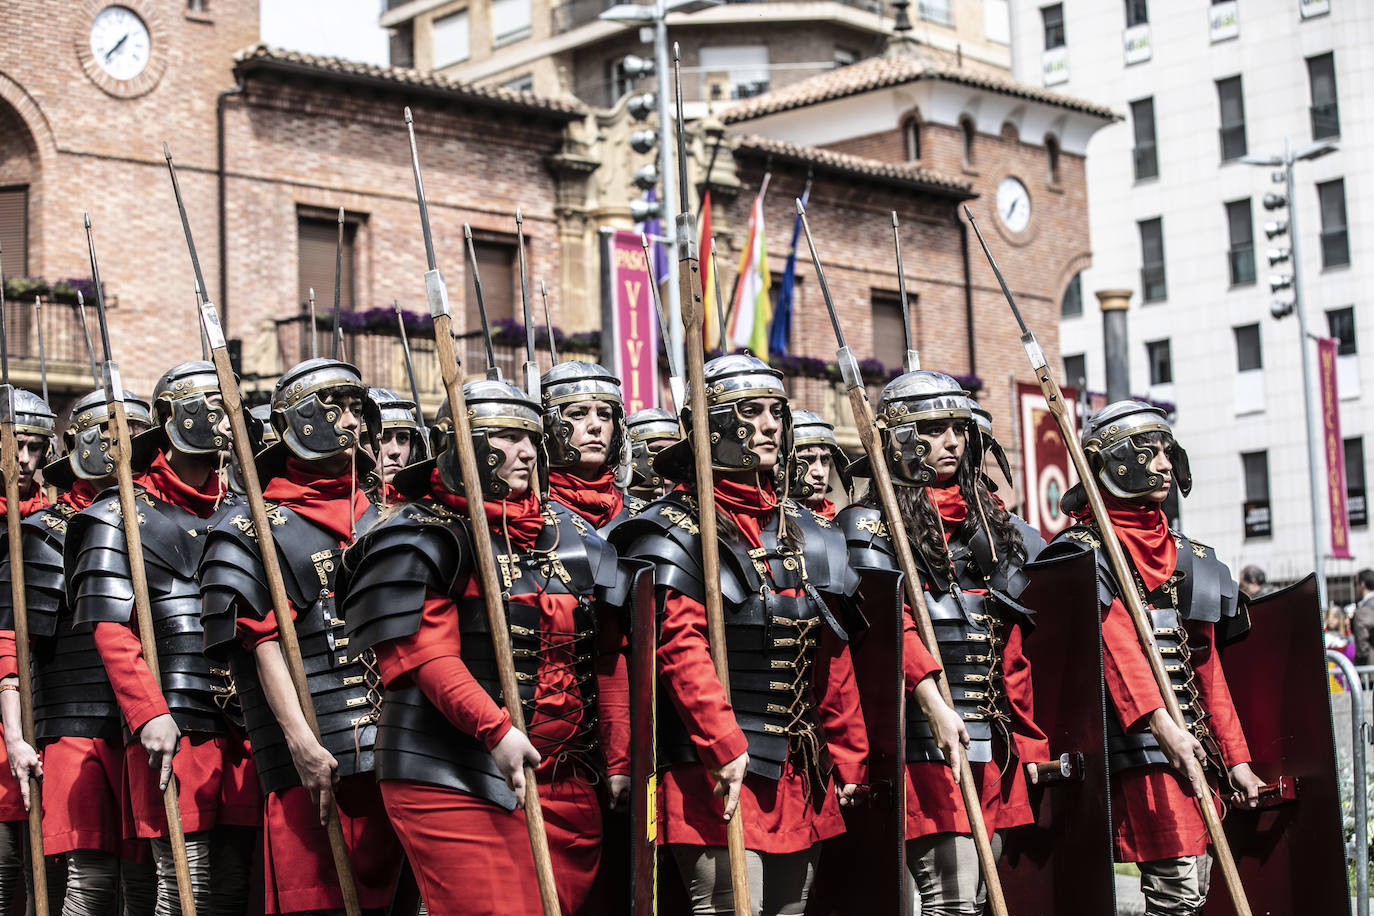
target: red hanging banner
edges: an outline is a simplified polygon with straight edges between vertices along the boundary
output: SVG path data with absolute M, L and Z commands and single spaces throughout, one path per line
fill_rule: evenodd
M 608 368 L 621 378 L 626 414 L 659 405 L 657 318 L 639 232 L 618 229 L 613 231 L 603 230 L 603 353 L 607 354 Z
M 1039 386 L 1033 383 L 1017 382 L 1016 386 L 1019 405 L 1019 425 L 1024 472 L 1023 491 L 1025 495 L 1022 513 L 1029 524 L 1038 528 L 1047 541 L 1074 521 L 1060 510 L 1060 501 L 1064 494 L 1077 480 L 1055 419 L 1046 406 L 1044 396 Z M 1076 404 L 1077 389 L 1066 387 L 1061 390 L 1067 404 Z M 1071 415 L 1076 436 L 1077 432 L 1077 418 L 1075 410 Z
M 1347 513 L 1343 439 L 1341 435 L 1337 376 L 1338 340 L 1334 338 L 1319 338 L 1317 342 L 1318 370 L 1320 388 L 1322 445 L 1325 458 L 1325 480 L 1329 506 L 1331 546 L 1331 557 L 1338 559 L 1350 559 L 1349 526 Z

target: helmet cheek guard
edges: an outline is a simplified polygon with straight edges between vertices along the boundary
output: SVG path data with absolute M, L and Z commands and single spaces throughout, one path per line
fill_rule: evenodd
M 938 473 L 926 462 L 930 452 L 929 443 L 918 435 L 915 424 L 907 424 L 894 428 L 885 430 L 882 439 L 892 482 L 898 486 L 925 487 L 935 483 Z
M 580 450 L 572 444 L 573 426 L 563 415 L 560 407 L 554 407 L 543 411 L 542 419 L 545 436 L 545 443 L 549 464 L 553 467 L 563 468 L 576 466 L 580 461 L 581 457 Z
M 1097 479 L 1108 492 L 1119 498 L 1131 500 L 1138 499 L 1155 490 L 1165 481 L 1162 473 L 1149 469 L 1156 452 L 1155 447 L 1144 437 L 1166 437 L 1166 454 L 1172 467 L 1172 477 L 1185 497 L 1192 489 L 1191 469 L 1186 451 L 1176 441 L 1162 409 L 1140 401 L 1124 400 L 1110 403 L 1088 419 L 1082 434 L 1084 451 L 1096 468 Z
M 487 430 L 475 429 L 472 433 L 472 440 L 477 466 L 479 480 L 484 499 L 498 500 L 505 499 L 511 492 L 510 484 L 498 475 L 508 456 L 505 451 L 491 441 Z M 447 448 L 439 456 L 438 465 L 441 481 L 449 491 L 460 494 L 464 493 L 458 449 Z
M 169 417 L 164 424 L 164 430 L 173 447 L 181 452 L 191 454 L 203 454 L 220 451 L 227 443 L 227 437 L 217 428 L 224 416 L 223 409 L 209 406 L 205 395 L 193 397 L 172 402 Z
M 1175 442 L 1169 452 L 1170 461 L 1173 467 L 1173 476 L 1182 496 L 1186 497 L 1190 494 L 1193 482 L 1188 454 L 1184 448 Z
M 115 472 L 114 461 L 109 457 L 110 442 L 102 426 L 96 426 L 80 430 L 72 436 L 72 448 L 70 457 L 72 469 L 77 477 L 88 480 L 95 480 L 106 477 Z

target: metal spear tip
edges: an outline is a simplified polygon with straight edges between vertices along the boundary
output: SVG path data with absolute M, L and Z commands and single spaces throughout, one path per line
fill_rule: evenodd
M 515 212 L 515 220 L 518 226 L 523 223 L 523 218 L 521 210 L 518 206 Z
M 345 220 L 345 208 L 341 205 L 338 212 L 338 222 L 342 224 Z
M 413 118 L 411 108 L 408 106 L 404 106 L 404 120 L 407 125 L 413 123 Z
M 464 222 L 464 234 L 465 240 L 472 240 L 472 233 L 470 225 Z
M 963 205 L 963 209 L 967 218 L 970 222 L 970 223 L 974 222 L 974 217 L 970 209 L 967 205 Z
M 91 229 L 91 223 L 88 211 L 83 211 L 84 226 L 87 230 Z
M 77 289 L 76 295 L 78 302 L 78 306 L 84 308 L 84 297 L 81 291 Z
M 795 198 L 796 211 L 799 216 L 804 216 L 806 211 L 804 206 L 800 198 Z
M 547 295 L 547 287 L 545 282 L 542 280 L 540 281 L 541 295 Z
M 892 224 L 893 228 L 899 228 L 899 223 L 897 213 L 894 209 L 891 214 Z
M 312 286 L 311 288 L 308 288 L 308 298 L 312 300 L 315 299 L 315 292 Z
M 162 144 L 163 148 L 163 153 L 166 160 L 170 163 L 172 159 L 172 155 L 168 143 L 164 140 Z
M 680 48 L 679 43 L 675 41 L 673 45 L 673 59 L 675 63 L 680 61 Z

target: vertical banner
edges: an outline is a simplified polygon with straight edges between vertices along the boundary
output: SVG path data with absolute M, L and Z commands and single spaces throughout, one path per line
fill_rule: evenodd
M 621 378 L 626 414 L 659 405 L 657 318 L 639 232 L 620 229 L 601 231 L 602 251 L 603 361 L 612 372 Z
M 1074 522 L 1060 510 L 1060 500 L 1077 479 L 1056 421 L 1048 409 L 1040 387 L 1035 383 L 1017 382 L 1016 386 L 1019 409 L 1019 425 L 1024 472 L 1023 491 L 1025 495 L 1023 513 L 1027 522 L 1038 529 L 1047 541 Z M 1066 404 L 1076 404 L 1077 390 L 1067 387 L 1062 389 Z M 1075 411 L 1070 411 L 1074 434 L 1077 435 L 1078 419 Z
M 1325 457 L 1325 483 L 1329 502 L 1331 557 L 1339 559 L 1350 559 L 1349 528 L 1346 501 L 1346 485 L 1344 461 L 1344 445 L 1340 429 L 1337 363 L 1338 340 L 1334 338 L 1319 338 L 1317 342 L 1318 368 L 1320 388 L 1322 446 Z

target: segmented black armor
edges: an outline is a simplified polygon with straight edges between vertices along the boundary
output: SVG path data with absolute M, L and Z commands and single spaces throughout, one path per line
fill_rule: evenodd
M 162 694 L 181 732 L 218 734 L 226 729 L 221 709 L 232 689 L 203 653 L 197 566 L 210 522 L 141 490 L 135 494 L 147 582 L 159 659 Z M 128 624 L 134 619 L 134 595 L 119 496 L 113 488 L 97 496 L 92 505 L 69 520 L 64 549 L 68 600 L 74 609 L 74 624 L 80 628 L 106 622 Z
M 536 593 L 576 595 L 573 632 L 553 633 L 540 627 L 541 609 L 535 605 L 505 601 L 513 659 L 527 723 L 532 720 L 540 663 L 552 655 L 572 655 L 568 665 L 579 702 L 564 719 L 575 724 L 575 733 L 556 749 L 562 758 L 592 770 L 600 769 L 595 668 L 599 630 L 607 614 L 629 609 L 633 577 L 643 571 L 640 564 L 621 562 L 586 520 L 556 502 L 546 510 L 544 526 L 531 550 L 520 550 L 494 531 L 493 542 L 506 598 Z M 427 593 L 446 595 L 456 601 L 463 663 L 496 703 L 505 704 L 496 669 L 493 643 L 483 598 L 461 598 L 471 575 L 473 551 L 468 520 L 448 507 L 428 501 L 407 504 L 367 533 L 347 554 L 341 594 L 348 631 L 355 647 L 368 648 L 417 633 Z M 418 782 L 455 789 L 512 810 L 516 801 L 482 742 L 454 727 L 416 685 L 386 690 L 377 740 L 377 777 Z
M 950 689 L 954 708 L 964 721 L 971 741 L 967 751 L 970 762 L 990 762 L 994 756 L 994 729 L 1000 737 L 1004 751 L 1011 747 L 1007 728 L 1011 713 L 1003 687 L 1003 651 L 1007 641 L 1006 628 L 1013 625 L 1029 626 L 1034 612 L 1017 602 L 1029 581 L 1021 566 L 996 560 L 985 528 L 979 527 L 971 539 L 951 538 L 949 547 L 954 576 L 952 584 L 929 572 L 919 551 L 913 552 L 925 589 L 926 604 L 940 649 L 942 667 Z M 850 562 L 857 570 L 898 573 L 897 558 L 880 509 L 855 504 L 838 514 L 836 524 L 845 534 Z M 907 703 L 906 760 L 911 762 L 944 760 L 917 703 Z M 1029 562 L 1045 547 L 1038 533 L 1023 522 L 1017 525 Z M 988 594 L 970 594 L 975 588 Z
M 301 654 L 320 729 L 322 746 L 338 760 L 340 777 L 373 771 L 373 751 L 380 700 L 380 681 L 370 652 L 358 658 L 336 609 L 335 583 L 342 551 L 335 534 L 290 509 L 269 503 L 267 509 L 287 595 L 293 609 Z M 273 606 L 249 507 L 242 504 L 223 509 L 214 516 L 199 574 L 204 604 L 204 652 L 227 665 L 236 685 L 264 793 L 278 792 L 300 784 L 285 738 L 267 702 L 252 653 L 244 648 L 236 631 L 239 616 L 263 619 Z M 360 531 L 376 521 L 379 511 L 371 506 L 357 524 Z
M 118 741 L 121 737 L 119 709 L 89 628 L 76 628 L 66 594 L 62 551 L 70 520 L 78 510 L 60 502 L 22 519 L 21 530 L 24 558 L 25 593 L 32 649 L 33 691 L 36 738 L 40 744 L 62 737 L 88 737 Z M 14 629 L 7 531 L 0 531 L 0 629 Z
M 827 599 L 847 606 L 857 592 L 859 579 L 846 563 L 842 539 L 831 523 L 790 500 L 783 502 L 762 532 L 763 548 L 751 549 L 747 544 L 720 542 L 721 578 L 719 586 L 724 601 L 726 642 L 729 659 L 731 701 L 738 724 L 748 740 L 749 771 L 776 781 L 790 753 L 799 752 L 804 765 L 828 777 L 829 755 L 817 714 L 812 669 L 824 626 L 845 640 L 848 634 L 827 604 Z M 682 491 L 672 491 L 614 530 L 613 542 L 625 555 L 653 561 L 661 616 L 663 592 L 670 589 L 698 602 L 705 602 L 696 498 Z M 659 764 L 700 762 L 694 746 L 666 691 L 660 691 L 657 710 Z M 777 540 L 780 516 L 804 538 L 800 552 L 783 547 Z
M 1187 727 L 1213 755 L 1216 749 L 1207 722 L 1210 715 L 1197 688 L 1186 622 L 1214 623 L 1214 643 L 1220 645 L 1243 636 L 1248 627 L 1248 616 L 1237 596 L 1238 588 L 1226 564 L 1218 559 L 1214 550 L 1173 532 L 1178 557 L 1174 574 L 1157 588 L 1146 592 L 1137 573 L 1133 586 L 1144 597 L 1156 642 Z M 1109 765 L 1113 771 L 1169 762 L 1150 729 L 1127 732 L 1113 704 L 1109 702 L 1107 715 Z M 1099 600 L 1104 608 L 1121 595 L 1099 532 L 1091 525 L 1077 525 L 1059 533 L 1043 555 L 1047 558 L 1091 551 L 1095 555 Z

